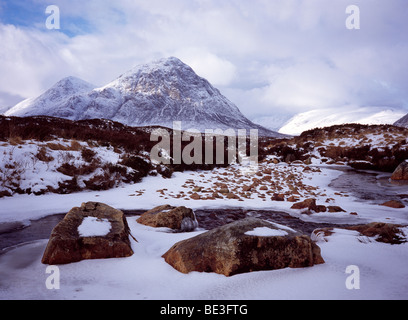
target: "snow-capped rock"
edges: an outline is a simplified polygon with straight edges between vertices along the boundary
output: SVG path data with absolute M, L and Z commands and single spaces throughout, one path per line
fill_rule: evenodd
M 404 127 L 408 128 L 408 114 L 407 114 L 396 122 L 393 124 L 396 126 Z
M 206 80 L 200 77 L 188 66 L 176 58 L 172 57 L 140 66 L 132 69 L 105 86 L 100 88 L 94 88 L 78 80 L 79 86 L 71 85 L 72 81 L 63 80 L 38 98 L 25 100 L 7 112 L 8 116 L 22 116 L 45 115 L 75 120 L 101 118 L 113 120 L 131 126 L 138 126 L 159 125 L 172 128 L 174 121 L 181 121 L 183 130 L 194 128 L 202 132 L 206 129 L 246 129 L 248 134 L 250 129 L 259 129 L 259 135 L 270 136 L 283 136 L 275 132 L 253 123 L 244 116 L 235 105 L 224 96 Z
M 76 120 L 77 111 L 81 105 L 86 104 L 83 100 L 82 95 L 94 89 L 95 86 L 85 81 L 75 77 L 66 77 L 57 83 L 43 94 L 36 98 L 30 98 L 21 102 L 12 108 L 5 112 L 5 116 L 27 116 L 46 115 Z
M 343 124 L 354 123 L 370 125 L 383 124 L 392 124 L 404 114 L 404 111 L 383 107 L 364 107 L 347 106 L 339 108 L 319 109 L 298 114 L 288 121 L 279 131 L 280 133 L 294 135 L 299 135 L 303 132 L 311 129 L 320 128 Z

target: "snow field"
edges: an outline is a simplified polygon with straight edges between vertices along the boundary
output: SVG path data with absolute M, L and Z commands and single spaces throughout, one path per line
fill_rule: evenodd
M 408 299 L 408 271 L 406 267 L 408 256 L 407 243 L 400 245 L 389 245 L 376 242 L 372 239 L 360 236 L 357 232 L 337 229 L 333 235 L 317 239 L 325 264 L 303 269 L 289 269 L 256 272 L 227 277 L 215 274 L 198 273 L 182 274 L 171 267 L 161 257 L 174 243 L 205 232 L 199 229 L 192 233 L 171 233 L 166 229 L 156 229 L 140 225 L 136 221 L 136 217 L 129 217 L 128 222 L 132 235 L 140 242 L 130 241 L 135 254 L 127 259 L 91 260 L 60 266 L 60 290 L 48 290 L 44 284 L 47 278 L 46 267 L 40 263 L 48 239 L 22 245 L 0 256 L 0 299 L 182 299 L 236 300 L 269 299 Z M 230 169 L 219 169 L 213 172 L 193 172 L 175 173 L 171 179 L 165 179 L 159 176 L 144 178 L 141 183 L 121 186 L 112 190 L 93 192 L 84 192 L 66 195 L 48 194 L 39 196 L 23 195 L 0 199 L 0 222 L 27 221 L 52 214 L 68 212 L 71 208 L 87 201 L 99 201 L 120 209 L 150 209 L 159 205 L 168 204 L 177 206 L 182 205 L 195 209 L 202 208 L 217 208 L 244 207 L 248 209 L 262 209 L 281 210 L 308 221 L 360 224 L 374 221 L 407 224 L 406 209 L 392 209 L 338 193 L 328 186 L 331 181 L 341 175 L 341 171 L 320 167 L 320 172 L 303 172 L 303 167 L 280 164 L 275 167 L 279 174 L 289 169 L 302 175 L 302 182 L 315 188 L 317 204 L 324 204 L 325 199 L 332 198 L 332 204 L 341 206 L 347 213 L 318 213 L 308 216 L 289 208 L 293 203 L 265 200 L 255 194 L 243 202 L 236 199 L 196 200 L 187 200 L 173 196 L 199 185 L 206 188 L 211 188 L 216 178 L 224 173 L 231 174 Z M 360 272 L 360 290 L 347 290 L 346 283 L 349 276 L 345 270 L 352 265 L 358 267 Z M 186 181 L 193 179 L 194 184 L 185 189 Z M 158 188 L 169 189 L 163 193 L 157 192 Z M 358 212 L 358 216 L 349 215 L 353 211 Z M 301 200 L 308 195 L 302 194 Z
M 247 273 L 230 277 L 214 274 L 193 272 L 189 274 L 180 273 L 167 264 L 161 256 L 176 242 L 195 236 L 203 231 L 188 233 L 170 233 L 165 229 L 155 229 L 137 224 L 135 216 L 127 219 L 133 235 L 139 240 L 138 244 L 131 239 L 134 256 L 127 258 L 103 260 L 90 260 L 72 264 L 59 266 L 60 276 L 60 290 L 48 290 L 44 284 L 49 275 L 45 273 L 46 267 L 40 262 L 47 240 L 38 241 L 15 249 L 6 255 L 0 256 L 0 299 L 113 299 L 160 300 L 164 299 L 201 300 L 241 300 L 294 299 L 408 299 L 408 271 L 405 266 L 408 258 L 407 244 L 393 246 L 370 241 L 361 241 L 355 231 L 336 230 L 333 235 L 318 243 L 321 249 L 325 264 L 303 269 L 287 269 Z M 349 290 L 346 286 L 347 277 L 346 270 L 349 265 L 358 266 L 360 273 L 360 290 Z

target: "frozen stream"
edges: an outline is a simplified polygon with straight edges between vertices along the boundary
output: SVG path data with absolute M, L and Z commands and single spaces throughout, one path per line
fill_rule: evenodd
M 344 173 L 337 178 L 333 180 L 329 186 L 332 188 L 341 192 L 346 192 L 363 201 L 368 201 L 377 204 L 383 203 L 389 200 L 398 200 L 403 202 L 408 207 L 408 182 L 402 182 L 390 181 L 391 174 L 366 171 L 358 171 L 348 168 L 340 168 Z
M 358 201 L 365 202 L 380 203 L 389 200 L 399 200 L 404 202 L 408 208 L 408 183 L 393 183 L 389 181 L 390 174 L 358 171 L 348 168 L 337 168 L 344 173 L 330 183 L 330 187 L 341 192 L 345 192 L 355 197 Z M 338 224 L 332 223 L 325 218 L 325 223 L 311 222 L 307 222 L 281 211 L 260 209 L 228 208 L 229 209 L 199 209 L 195 210 L 200 228 L 208 230 L 230 222 L 250 216 L 257 217 L 277 223 L 283 224 L 308 234 L 316 228 L 332 226 L 338 226 Z M 43 239 L 49 239 L 52 230 L 65 215 L 65 213 L 50 215 L 41 219 L 33 220 L 26 224 L 20 222 L 0 223 L 0 255 L 6 252 L 10 248 Z M 146 210 L 124 211 L 128 217 L 139 215 Z

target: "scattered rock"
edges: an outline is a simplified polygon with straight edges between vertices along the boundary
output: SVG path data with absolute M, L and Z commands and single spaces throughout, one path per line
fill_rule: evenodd
M 285 195 L 283 194 L 279 194 L 275 193 L 271 198 L 272 201 L 285 201 Z
M 391 177 L 392 180 L 408 180 L 408 159 L 400 164 L 394 172 Z
M 292 202 L 293 203 L 298 201 L 299 199 L 300 198 L 293 195 L 291 195 L 291 196 L 287 198 L 288 203 L 289 202 Z
M 225 195 L 227 199 L 240 199 L 237 195 L 231 192 L 230 192 L 226 194 Z
M 137 222 L 141 224 L 157 228 L 164 227 L 185 232 L 189 232 L 195 230 L 198 225 L 195 214 L 192 209 L 183 206 L 179 207 L 175 207 L 168 205 L 162 205 L 164 206 L 159 206 L 142 214 Z
M 401 244 L 407 242 L 407 240 L 403 233 L 400 229 L 403 226 L 398 225 L 383 223 L 374 222 L 369 224 L 363 225 L 353 226 L 346 229 L 357 231 L 363 235 L 370 237 L 375 237 L 376 242 L 381 242 L 391 244 Z
M 194 193 L 190 195 L 190 198 L 194 200 L 200 200 L 201 198 L 201 196 L 195 192 Z
M 322 212 L 326 212 L 328 208 L 326 206 L 322 205 L 316 205 L 315 212 L 318 213 Z
M 374 222 L 369 224 L 363 225 L 350 226 L 345 228 L 347 230 L 351 230 L 359 232 L 363 236 L 369 237 L 374 239 L 375 241 L 390 244 L 399 244 L 406 243 L 407 239 L 405 235 L 400 228 L 404 227 L 400 225 L 389 224 L 385 223 Z M 328 228 L 320 228 L 313 231 L 312 236 L 315 240 L 321 240 L 328 241 L 323 237 L 327 237 L 333 234 L 336 231 L 330 227 Z M 367 241 L 361 241 L 365 243 Z
M 113 208 L 101 203 L 91 202 L 84 203 L 79 207 L 72 208 L 61 222 L 53 229 L 51 236 L 42 258 L 42 263 L 52 265 L 66 264 L 87 259 L 101 259 L 127 257 L 133 255 L 129 239 L 130 231 L 125 217 L 122 211 Z M 110 229 L 106 234 L 99 236 L 81 236 L 78 229 L 87 217 L 97 218 L 89 221 L 110 223 Z
M 301 202 L 298 202 L 292 205 L 291 209 L 306 209 L 316 211 L 317 207 L 316 204 L 316 200 L 312 198 L 311 199 L 307 199 Z
M 245 192 L 251 191 L 252 187 L 253 186 L 251 186 L 246 185 L 242 187 L 242 190 Z
M 293 268 L 309 267 L 318 264 L 324 263 L 319 247 L 312 241 L 309 236 L 303 235 L 289 228 L 283 227 L 255 218 L 247 218 L 212 230 L 189 239 L 177 243 L 167 252 L 163 256 L 166 262 L 182 273 L 188 273 L 193 271 L 202 272 L 213 272 L 227 276 L 254 271 L 279 269 L 288 267 Z
M 327 207 L 328 211 L 329 212 L 331 213 L 346 212 L 345 210 L 338 206 L 329 206 Z
M 390 200 L 392 201 L 388 201 L 380 205 L 392 208 L 401 209 L 401 208 L 405 208 L 405 206 L 402 202 L 394 200 Z

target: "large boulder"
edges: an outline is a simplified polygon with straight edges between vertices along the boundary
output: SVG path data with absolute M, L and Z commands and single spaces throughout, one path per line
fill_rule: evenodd
M 294 268 L 308 267 L 318 264 L 325 263 L 320 253 L 320 248 L 311 240 L 309 236 L 303 235 L 289 228 L 270 223 L 256 218 L 247 218 L 212 230 L 176 244 L 167 252 L 163 256 L 166 262 L 182 273 L 188 273 L 193 271 L 202 272 L 213 272 L 227 276 L 254 271 L 280 269 L 289 267 Z
M 192 209 L 181 206 L 182 207 L 175 207 L 168 205 L 162 205 L 143 213 L 137 221 L 137 222 L 141 224 L 157 228 L 163 227 L 185 232 L 189 232 L 194 230 L 197 228 L 198 224 L 196 217 Z
M 61 222 L 54 228 L 42 259 L 42 263 L 51 265 L 66 264 L 87 259 L 99 259 L 128 257 L 133 255 L 129 238 L 130 232 L 126 219 L 122 211 L 113 208 L 101 203 L 89 202 L 83 204 L 79 207 L 72 208 Z
M 392 180 L 408 180 L 408 160 L 406 160 L 400 164 L 394 172 L 391 177 Z

